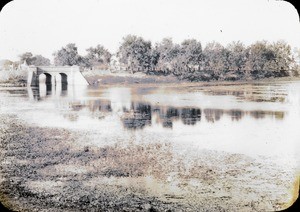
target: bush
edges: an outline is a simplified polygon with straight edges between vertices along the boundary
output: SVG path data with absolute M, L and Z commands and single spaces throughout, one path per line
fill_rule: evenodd
M 5 82 L 12 82 L 10 83 L 17 82 L 23 82 L 27 80 L 27 71 L 25 70 L 0 70 L 0 82 L 4 83 Z

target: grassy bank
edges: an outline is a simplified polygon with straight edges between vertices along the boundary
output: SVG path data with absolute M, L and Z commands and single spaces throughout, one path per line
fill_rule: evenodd
M 0 125 L 0 177 L 0 200 L 6 207 L 19 211 L 147 211 L 220 211 L 279 210 L 288 206 L 290 197 L 287 193 L 293 184 L 293 173 L 276 166 L 265 161 L 257 161 L 253 158 L 238 154 L 231 154 L 222 152 L 203 150 L 199 151 L 197 155 L 176 155 L 172 150 L 172 145 L 154 140 L 148 143 L 142 143 L 126 141 L 117 142 L 113 145 L 98 146 L 92 145 L 89 141 L 89 133 L 58 128 L 41 127 L 28 125 L 13 115 L 7 115 L 1 114 Z M 96 136 L 101 144 L 102 136 Z
M 129 148 L 125 148 L 118 146 L 99 148 L 93 148 L 86 146 L 83 148 L 77 148 L 72 145 L 75 139 L 80 139 L 80 135 L 63 129 L 56 129 L 33 127 L 27 126 L 23 123 L 13 116 L 1 116 L 0 124 L 1 160 L 0 170 L 1 174 L 0 185 L 0 201 L 7 207 L 13 210 L 22 211 L 39 211 L 43 210 L 52 211 L 93 211 L 97 210 L 106 211 L 163 211 L 179 209 L 184 209 L 188 211 L 188 207 L 175 203 L 161 201 L 154 197 L 134 188 L 101 182 L 101 179 L 132 177 L 137 177 L 145 174 L 143 168 L 132 159 L 131 155 L 136 153 L 133 157 L 138 159 L 139 163 L 145 163 L 151 159 L 136 150 L 147 148 L 148 153 L 152 152 L 152 157 L 156 162 L 160 159 L 153 154 L 158 151 L 164 151 L 164 147 L 155 145 L 143 147 L 138 145 Z M 161 162 L 156 165 L 162 165 Z M 97 182 L 94 184 L 90 182 Z
M 86 71 L 82 73 L 89 83 L 91 85 L 138 85 L 142 84 L 143 85 L 158 85 L 163 84 L 164 86 L 169 85 L 184 85 L 182 86 L 191 85 L 219 85 L 242 84 L 264 83 L 273 82 L 295 81 L 300 80 L 300 77 L 289 77 L 269 78 L 253 80 L 243 80 L 227 81 L 223 80 L 215 81 L 203 81 L 193 82 L 186 80 L 179 80 L 177 77 L 169 75 L 168 76 L 160 75 L 162 76 L 152 75 L 147 75 L 143 73 L 133 73 L 135 74 L 127 73 L 104 73 L 104 74 L 100 71 L 95 70 L 93 71 Z
M 143 73 L 135 73 L 133 74 L 124 72 L 120 73 L 113 73 L 107 72 L 103 73 L 103 71 L 98 70 L 95 70 L 91 71 L 86 71 L 82 72 L 83 75 L 91 85 L 99 85 L 120 84 L 148 84 L 175 83 L 184 82 L 177 79 L 176 77 L 172 76 L 166 76 L 160 75 L 162 76 L 152 75 L 147 75 Z

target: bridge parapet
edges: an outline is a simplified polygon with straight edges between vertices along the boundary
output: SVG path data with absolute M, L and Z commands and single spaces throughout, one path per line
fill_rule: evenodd
M 42 72 L 45 73 L 43 72 L 60 73 L 58 72 L 65 73 L 74 72 L 79 71 L 80 73 L 80 67 L 78 66 L 38 66 L 37 68 L 38 72 Z

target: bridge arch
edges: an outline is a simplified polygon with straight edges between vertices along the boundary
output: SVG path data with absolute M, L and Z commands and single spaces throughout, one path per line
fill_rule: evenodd
M 56 81 L 56 92 L 62 95 L 64 95 L 68 88 L 68 84 L 69 84 L 68 79 L 68 77 L 69 79 L 68 74 L 64 73 L 57 73 L 55 77 Z
M 41 73 L 38 77 L 39 83 L 41 83 L 45 82 L 46 85 L 51 85 L 52 83 L 52 75 L 48 73 Z
M 65 85 L 68 84 L 68 75 L 65 73 L 60 73 L 56 75 L 56 83 L 59 84 L 60 83 Z

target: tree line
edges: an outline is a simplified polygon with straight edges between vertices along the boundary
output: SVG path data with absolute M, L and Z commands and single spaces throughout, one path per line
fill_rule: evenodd
M 77 65 L 86 68 L 105 69 L 109 69 L 110 61 L 111 57 L 111 53 L 101 45 L 97 45 L 96 47 L 91 47 L 85 50 L 88 52 L 85 56 L 81 56 L 78 52 L 77 46 L 73 43 L 69 43 L 64 47 L 57 51 L 53 52 L 54 60 L 54 66 L 70 66 Z M 14 62 L 7 60 L 4 61 L 3 68 L 5 69 L 9 69 L 9 67 L 13 65 L 16 69 L 20 65 L 25 63 L 30 66 L 30 65 L 39 66 L 47 66 L 51 65 L 50 59 L 46 58 L 41 55 L 34 55 L 30 52 L 26 52 L 18 56 L 20 57 L 19 61 Z
M 258 41 L 248 46 L 239 41 L 234 41 L 225 46 L 215 41 L 208 43 L 203 47 L 200 41 L 193 39 L 188 39 L 178 44 L 173 42 L 171 38 L 165 38 L 160 42 L 153 44 L 149 41 L 141 37 L 133 35 L 128 35 L 123 38 L 115 57 L 118 62 L 118 68 L 126 71 L 132 73 L 140 72 L 151 75 L 173 75 L 181 79 L 185 79 L 191 81 L 195 81 L 257 79 L 273 77 L 295 76 L 299 74 L 299 67 L 292 55 L 291 46 L 284 41 L 279 41 L 271 43 L 264 41 Z M 87 54 L 83 56 L 78 53 L 78 49 L 74 43 L 70 43 L 53 53 L 54 59 L 54 65 L 78 65 L 87 69 L 112 69 L 112 55 L 104 46 L 100 45 L 86 49 Z M 40 55 L 33 55 L 29 52 L 20 55 L 20 62 L 26 61 L 28 65 L 50 65 L 50 60 Z
M 147 74 L 153 74 L 174 75 L 181 79 L 186 79 L 191 81 L 224 80 L 255 79 L 274 77 L 282 77 L 291 75 L 294 68 L 295 62 L 292 54 L 290 45 L 283 41 L 279 41 L 272 43 L 265 41 L 259 41 L 249 46 L 245 46 L 242 42 L 232 42 L 225 47 L 217 42 L 210 42 L 203 48 L 201 43 L 195 39 L 188 39 L 179 44 L 175 43 L 170 38 L 166 38 L 152 46 L 151 42 L 139 37 L 133 35 L 129 35 L 124 38 L 118 51 L 117 56 L 127 71 L 133 72 L 143 72 Z

